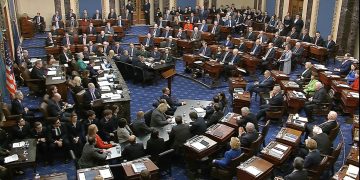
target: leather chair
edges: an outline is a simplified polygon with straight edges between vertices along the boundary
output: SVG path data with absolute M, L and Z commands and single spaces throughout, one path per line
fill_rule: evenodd
M 337 123 L 336 127 L 333 128 L 330 132 L 328 137 L 329 137 L 330 142 L 333 142 L 337 136 L 339 132 L 340 128 L 340 125 L 338 124 Z
M 30 73 L 31 72 L 27 69 L 25 69 L 21 74 L 21 78 L 23 79 L 25 83 L 28 87 L 30 91 L 30 94 L 40 95 L 41 96 L 45 94 L 45 89 L 46 91 L 45 85 L 45 81 L 41 79 L 32 79 Z
M 236 173 L 236 169 L 239 164 L 243 162 L 244 162 L 250 158 L 249 154 L 245 153 L 242 153 L 239 157 L 232 159 L 228 167 L 226 168 L 222 168 L 217 166 L 213 166 L 211 172 L 211 177 L 217 179 L 221 179 L 232 180 Z
M 265 139 L 267 135 L 269 130 L 270 120 L 268 120 L 263 127 L 261 131 L 261 134 L 264 139 L 263 142 L 263 147 L 267 146 L 266 145 Z
M 172 174 L 171 166 L 172 162 L 172 158 L 175 152 L 175 150 L 174 149 L 170 149 L 168 150 L 163 152 L 158 155 L 156 162 L 156 164 L 159 168 L 160 172 L 164 172 L 170 176 L 171 178 Z
M 344 145 L 344 142 L 342 142 L 338 144 L 336 148 L 332 153 L 331 156 L 328 156 L 327 168 L 331 167 L 331 172 L 333 176 L 334 172 L 334 165 L 336 162 L 339 156 Z
M 282 123 L 282 118 L 284 114 L 286 111 L 286 101 L 285 99 L 282 106 L 270 106 L 270 107 L 266 112 L 266 116 L 265 120 L 274 120 L 278 122 L 278 123 Z M 283 97 L 286 98 L 286 96 Z
M 42 102 L 39 109 L 41 113 L 42 111 L 44 118 L 44 123 L 48 125 L 49 125 L 54 121 L 58 119 L 60 117 L 51 117 L 48 115 L 48 111 L 47 110 L 48 104 L 44 102 Z
M 257 139 L 258 140 L 256 140 L 251 144 L 250 148 L 242 147 L 240 148 L 242 149 L 245 154 L 246 152 L 249 156 L 256 155 L 257 155 L 260 149 L 260 147 L 264 139 L 265 138 L 261 135 L 259 135 Z
M 313 169 L 309 169 L 307 170 L 308 172 L 308 176 L 309 180 L 319 180 L 322 174 L 327 167 L 328 157 L 329 156 L 325 156 L 322 160 L 320 164 L 314 168 Z
M 17 119 L 21 117 L 21 115 L 15 115 L 11 114 L 11 106 L 3 102 L 0 102 L 0 106 L 3 113 L 5 117 L 4 127 L 10 127 L 16 124 Z
M 326 98 L 326 102 L 318 104 L 317 105 L 313 110 L 313 115 L 317 115 L 324 116 L 326 115 L 331 111 L 332 107 L 332 99 L 334 95 L 334 91 L 329 91 L 329 93 L 328 93 Z

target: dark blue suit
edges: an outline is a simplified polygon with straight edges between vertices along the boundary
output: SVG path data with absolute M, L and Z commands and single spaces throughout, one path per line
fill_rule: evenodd
M 226 79 L 231 75 L 231 71 L 235 69 L 236 69 L 236 64 L 241 64 L 241 60 L 239 55 L 235 55 L 237 56 L 232 56 L 228 63 L 228 65 L 227 63 L 224 67 L 224 71 L 225 79 Z
M 252 52 L 254 56 L 259 56 L 261 52 L 261 47 L 262 49 L 261 45 L 256 45 L 255 43 L 253 47 L 250 52 L 251 54 Z
M 211 49 L 208 47 L 206 47 L 206 49 L 203 47 L 201 47 L 199 51 L 199 55 L 201 53 L 206 56 L 209 57 L 211 56 Z
M 199 31 L 206 32 L 208 31 L 208 25 L 206 24 L 202 24 L 198 26 Z
M 304 162 L 304 168 L 307 169 L 311 169 L 319 165 L 320 164 L 322 159 L 320 154 L 319 149 L 318 151 L 317 149 L 313 151 L 308 153 L 309 154 L 305 157 Z
M 342 75 L 346 76 L 350 71 L 351 69 L 352 61 L 348 60 L 347 61 L 342 63 L 339 68 L 340 70 L 339 72 L 335 72 L 335 74 Z
M 160 29 L 158 28 L 155 29 L 154 28 L 151 34 L 153 37 L 159 37 L 160 35 Z
M 153 38 L 148 38 L 144 39 L 144 40 L 142 44 L 145 46 L 152 47 L 154 43 L 153 40 Z
M 159 52 L 151 52 L 151 57 L 154 58 L 155 61 L 159 61 L 161 57 L 161 53 Z
M 233 48 L 233 43 L 230 41 L 226 40 L 223 44 L 223 46 L 228 47 L 231 49 Z
M 254 92 L 258 92 L 256 93 L 263 92 L 269 92 L 274 84 L 273 78 L 271 76 L 266 79 L 265 79 L 258 84 L 256 85 L 248 85 L 246 89 L 251 93 Z

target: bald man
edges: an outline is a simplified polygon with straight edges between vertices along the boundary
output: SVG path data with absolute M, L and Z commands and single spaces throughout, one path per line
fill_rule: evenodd
M 136 143 L 136 136 L 132 135 L 131 135 L 128 140 L 130 144 L 126 145 L 122 152 L 122 156 L 128 161 L 129 161 L 145 156 L 146 154 L 142 143 Z
M 245 131 L 243 127 L 239 127 L 239 137 L 242 147 L 250 148 L 251 144 L 258 139 L 258 134 L 253 123 L 249 122 L 246 124 Z
M 266 103 L 266 104 L 260 106 L 260 109 L 257 115 L 257 121 L 264 120 L 265 114 L 266 116 L 266 111 L 270 109 L 271 106 L 282 106 L 283 104 L 283 95 L 282 95 L 280 86 L 274 86 L 272 91 L 270 93 L 270 98 Z
M 70 114 L 70 113 L 65 112 L 64 106 L 68 105 L 66 104 L 68 103 L 62 103 L 61 100 L 61 96 L 59 93 L 55 93 L 52 98 L 48 100 L 48 108 L 47 106 L 48 116 L 51 117 L 59 117 L 62 122 L 66 122 L 69 120 Z
M 323 86 L 321 82 L 316 82 L 315 84 L 315 88 L 316 90 L 313 97 L 311 97 L 307 100 L 309 101 L 305 103 L 304 110 L 309 121 L 313 121 L 312 116 L 313 109 L 323 103 L 329 102 L 328 101 L 328 96 L 326 90 Z
M 337 116 L 338 116 L 336 112 L 334 111 L 330 111 L 328 114 L 327 119 L 328 120 L 318 125 L 308 125 L 307 123 L 305 130 L 306 131 L 305 138 L 306 140 L 307 136 L 313 137 L 311 136 L 315 135 L 313 133 L 314 128 L 317 127 L 321 128 L 321 131 L 326 134 L 329 135 L 332 129 L 334 129 L 337 125 Z

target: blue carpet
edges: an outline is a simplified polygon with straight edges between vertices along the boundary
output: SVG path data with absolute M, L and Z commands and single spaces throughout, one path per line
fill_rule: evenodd
M 213 89 L 209 89 L 195 82 L 180 76 L 175 76 L 172 83 L 173 87 L 172 93 L 176 98 L 183 99 L 192 99 L 211 100 L 214 95 L 219 92 L 225 92 L 227 97 L 230 101 L 229 104 L 231 104 L 231 97 L 228 91 L 227 83 L 223 83 L 224 87 Z M 153 101 L 161 95 L 161 89 L 167 86 L 167 80 L 159 80 L 157 84 L 143 87 L 138 84 L 134 84 L 131 82 L 127 82 L 131 95 L 131 117 L 134 118 L 137 111 L 141 110 L 145 111 L 151 109 Z M 345 144 L 345 147 L 342 151 L 335 165 L 335 169 L 336 171 L 343 165 L 345 158 L 349 151 L 351 141 L 352 143 L 351 130 L 352 126 L 344 122 L 348 116 L 343 116 L 339 115 L 338 121 L 341 125 L 341 130 L 334 143 L 335 147 L 340 141 L 344 140 Z M 75 168 L 73 163 L 65 164 L 56 161 L 55 165 L 46 167 L 41 164 L 37 167 L 37 172 L 41 174 L 48 174 L 54 172 L 66 172 L 69 179 L 75 179 Z M 184 164 L 176 164 L 172 166 L 173 173 L 172 177 L 166 176 L 161 176 L 161 179 L 188 179 L 185 172 Z M 24 101 L 25 105 L 35 109 L 39 106 L 42 98 L 36 97 L 26 96 Z M 273 140 L 280 129 L 280 126 L 275 124 L 271 124 L 268 136 L 266 138 L 266 142 Z M 148 27 L 131 27 L 128 33 L 133 34 L 146 34 L 148 31 Z M 22 176 L 18 176 L 14 179 L 32 179 L 33 175 L 33 169 L 25 169 L 25 174 Z M 29 48 L 31 51 L 31 55 L 46 56 L 44 48 Z M 255 101 L 254 96 L 251 100 L 251 111 L 255 113 L 259 111 L 259 100 Z M 34 44 L 32 44 L 32 40 L 26 40 L 26 45 L 31 46 L 41 41 L 37 39 L 45 36 L 43 33 L 35 36 Z M 137 36 L 127 36 L 123 38 L 122 43 L 137 42 Z M 184 70 L 183 61 L 177 61 L 176 71 L 181 74 Z M 291 79 L 295 79 L 296 75 L 301 73 L 303 69 L 297 68 L 291 75 Z M 326 118 L 318 116 L 316 124 L 323 122 Z M 254 81 L 254 77 L 244 77 L 251 83 Z M 28 88 L 24 87 L 19 88 L 27 95 Z M 332 63 L 327 65 L 332 69 L 335 65 Z M 206 179 L 210 176 L 207 174 L 200 178 Z M 259 77 L 261 72 L 256 72 L 255 77 Z M 5 97 L 5 102 L 9 103 L 9 99 Z M 71 96 L 68 96 L 71 102 L 72 101 Z M 228 107 L 228 110 L 232 111 L 231 107 Z M 300 115 L 304 115 L 304 112 L 300 112 Z M 335 67 L 340 63 L 336 62 Z M 285 163 L 290 165 L 290 162 Z

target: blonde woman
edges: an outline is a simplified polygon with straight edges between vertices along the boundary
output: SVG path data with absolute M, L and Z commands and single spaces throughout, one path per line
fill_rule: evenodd
M 105 66 L 108 68 L 109 68 L 113 67 L 111 65 L 112 58 L 116 55 L 115 54 L 114 50 L 110 50 L 107 57 L 106 58 Z
M 82 82 L 80 77 L 79 76 L 75 76 L 73 80 L 73 81 L 72 85 L 73 84 L 72 90 L 74 93 L 75 94 L 76 94 L 83 90 L 84 88 L 82 86 Z
M 90 126 L 89 124 L 88 131 L 88 135 L 86 136 L 90 137 L 94 137 L 94 135 L 96 139 L 96 143 L 95 147 L 102 149 L 107 149 L 113 147 L 113 145 L 109 143 L 103 141 L 99 135 L 97 134 L 98 130 L 97 126 L 95 124 L 91 124 Z
M 227 168 L 231 161 L 231 160 L 240 156 L 241 154 L 240 144 L 241 145 L 239 138 L 235 137 L 232 137 L 230 141 L 230 145 L 231 149 L 225 152 L 224 157 L 222 159 L 218 160 L 213 160 L 213 164 L 217 165 L 223 168 Z

